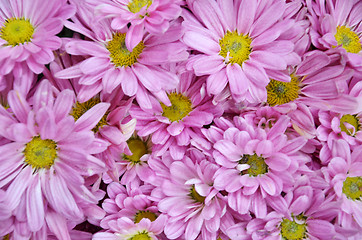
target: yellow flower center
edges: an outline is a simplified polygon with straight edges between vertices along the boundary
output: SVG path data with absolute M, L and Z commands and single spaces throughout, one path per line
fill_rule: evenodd
M 131 237 L 126 240 L 150 240 L 152 239 L 149 235 L 147 231 L 141 231 L 143 232 L 139 232 Z
M 74 119 L 76 121 L 86 112 L 97 104 L 101 102 L 99 98 L 93 98 L 83 103 L 76 102 L 72 109 L 71 113 L 70 114 Z M 108 111 L 101 119 L 98 123 L 92 130 L 94 133 L 98 132 L 99 128 L 105 125 L 107 125 L 107 121 Z
M 225 62 L 228 63 L 236 63 L 242 66 L 242 63 L 248 59 L 250 54 L 252 50 L 251 46 L 252 39 L 246 34 L 247 35 L 242 34 L 238 34 L 237 31 L 232 31 L 234 32 L 227 31 L 223 38 L 219 40 L 219 44 L 221 48 L 219 55 L 220 55 L 225 58 Z
M 137 60 L 137 59 L 142 52 L 145 47 L 143 41 L 140 42 L 137 46 L 133 48 L 132 52 L 130 52 L 127 48 L 125 43 L 126 33 L 114 33 L 111 41 L 109 41 L 106 47 L 110 54 L 111 61 L 116 67 L 131 66 L 138 61 Z
M 11 19 L 6 19 L 4 25 L 1 29 L 0 33 L 0 37 L 8 42 L 8 45 L 16 46 L 17 45 L 22 44 L 26 42 L 30 42 L 34 33 L 34 28 L 28 19 L 22 18 L 9 18 Z
M 143 141 L 137 138 L 132 138 L 127 141 L 127 143 L 129 148 L 132 153 L 132 155 L 124 155 L 124 159 L 125 159 L 134 164 L 137 164 L 141 162 L 140 159 L 142 156 L 148 153 L 148 149 L 146 143 Z
M 194 184 L 190 190 L 189 196 L 196 202 L 203 203 L 204 203 L 204 201 L 206 197 L 199 195 L 196 190 Z
M 152 0 L 132 0 L 134 1 L 130 1 L 128 5 L 128 8 L 130 12 L 135 13 L 139 12 L 143 7 L 147 5 L 147 9 L 152 3 Z
M 134 221 L 135 223 L 139 223 L 143 218 L 147 218 L 151 221 L 157 220 L 156 219 L 157 217 L 155 213 L 148 211 L 138 211 L 135 216 L 135 220 Z
M 162 103 L 161 104 L 163 111 L 162 115 L 168 118 L 171 122 L 178 121 L 182 119 L 189 114 L 192 110 L 192 104 L 189 98 L 179 93 L 172 93 L 168 95 L 168 96 L 171 103 L 171 106 L 167 106 Z
M 343 115 L 340 120 L 340 130 L 344 132 L 350 136 L 355 136 L 355 135 L 360 129 L 361 125 L 359 121 L 359 118 L 355 115 L 345 114 L 347 115 Z
M 291 221 L 288 219 L 284 218 L 280 225 L 282 238 L 288 240 L 298 240 L 305 239 L 307 230 L 306 229 L 306 223 L 298 224 L 295 220 Z
M 271 79 L 269 83 L 266 87 L 267 93 L 267 101 L 270 106 L 280 105 L 293 101 L 298 98 L 298 92 L 300 88 L 298 84 L 299 84 L 297 77 L 293 76 L 291 76 L 291 81 L 289 82 L 283 82 Z
M 6 235 L 1 239 L 5 240 L 9 240 L 10 238 L 8 233 L 7 235 Z
M 359 37 L 358 36 L 355 32 L 351 31 L 350 28 L 343 26 L 339 26 L 338 28 L 337 26 L 337 31 L 335 35 L 335 38 L 338 44 L 338 45 L 342 45 L 343 48 L 346 49 L 347 52 L 354 53 L 358 53 L 360 52 L 362 48 Z
M 248 173 L 250 177 L 251 176 L 256 177 L 256 176 L 264 174 L 268 172 L 268 166 L 265 162 L 265 160 L 263 157 L 259 156 L 256 154 L 252 155 L 244 154 L 241 160 L 239 160 L 239 164 L 247 164 L 250 166 L 246 171 L 241 173 L 245 174 Z
M 345 181 L 343 183 L 342 192 L 349 198 L 353 200 L 361 200 L 362 194 L 362 177 L 347 177 Z
M 38 136 L 34 137 L 33 137 L 31 141 L 27 143 L 25 149 L 24 148 L 25 163 L 26 163 L 32 166 L 32 168 L 38 169 L 43 168 L 49 169 L 54 163 L 55 158 L 56 160 L 57 154 L 57 145 L 53 140 L 47 139 L 43 140 Z

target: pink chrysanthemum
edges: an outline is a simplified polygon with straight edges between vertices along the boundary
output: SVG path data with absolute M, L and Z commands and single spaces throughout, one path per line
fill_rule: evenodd
M 362 146 L 357 147 L 351 152 L 349 146 L 345 141 L 340 139 L 335 141 L 332 150 L 332 156 L 327 167 L 322 168 L 325 178 L 332 188 L 337 199 L 341 204 L 338 221 L 342 227 L 351 229 L 357 229 L 359 228 L 362 233 L 362 163 L 361 158 L 362 150 Z M 356 223 L 359 227 L 356 228 Z
M 311 24 L 310 34 L 313 45 L 321 49 L 329 49 L 338 47 L 337 49 L 345 53 L 347 59 L 356 70 L 362 73 L 362 49 L 361 40 L 362 32 L 361 23 L 362 19 L 361 10 L 362 2 L 357 0 L 351 0 L 347 1 L 341 0 L 327 1 L 323 0 L 319 1 L 312 1 L 308 0 L 308 9 L 310 13 L 310 17 L 309 17 Z
M 95 22 L 95 20 L 92 16 L 90 7 L 84 3 L 78 6 L 77 17 L 72 19 L 75 23 L 69 22 L 65 24 L 68 28 L 81 33 L 93 41 L 74 39 L 69 39 L 65 44 L 65 49 L 69 54 L 76 55 L 84 55 L 91 56 L 77 64 L 55 74 L 57 78 L 66 79 L 79 77 L 82 95 L 77 97 L 83 102 L 94 96 L 101 91 L 110 93 L 119 86 L 126 95 L 131 96 L 135 96 L 139 104 L 147 108 L 151 108 L 149 96 L 151 93 L 157 96 L 161 95 L 165 95 L 165 90 L 169 90 L 175 87 L 178 81 L 176 75 L 169 72 L 160 67 L 161 63 L 176 62 L 184 60 L 188 57 L 186 47 L 178 41 L 182 34 L 180 23 L 176 22 L 171 27 L 168 32 L 157 36 L 143 35 L 142 40 L 130 53 L 125 45 L 125 38 L 127 34 L 131 34 L 126 28 L 119 31 L 113 31 L 110 26 L 110 22 L 106 19 Z M 92 25 L 86 25 L 86 22 L 92 22 Z M 168 101 L 164 104 L 170 104 Z
M 62 30 L 64 21 L 74 14 L 74 8 L 68 4 L 66 0 L 49 0 L 45 5 L 43 0 L 36 0 L 32 1 L 24 0 L 17 1 L 13 0 L 3 0 L 0 4 L 0 75 L 5 75 L 9 73 L 13 70 L 17 71 L 26 65 L 35 73 L 40 74 L 43 70 L 45 65 L 54 60 L 54 56 L 52 51 L 58 49 L 61 45 L 61 39 L 55 35 Z
M 135 46 L 141 41 L 145 32 L 148 32 L 155 35 L 163 34 L 167 31 L 170 25 L 170 21 L 178 18 L 181 13 L 181 9 L 180 5 L 181 1 L 177 0 L 101 0 L 103 1 L 96 0 L 94 3 L 98 12 L 105 17 L 112 17 L 111 27 L 116 30 L 121 30 L 129 24 L 129 34 L 126 35 L 125 43 L 128 50 L 132 51 Z
M 228 202 L 230 207 L 243 215 L 251 211 L 258 217 L 264 217 L 267 213 L 267 208 L 266 201 L 268 197 L 280 195 L 282 191 L 286 191 L 293 185 L 293 174 L 298 170 L 303 167 L 304 162 L 299 162 L 302 158 L 299 150 L 305 145 L 306 141 L 303 137 L 294 137 L 289 139 L 285 132 L 290 124 L 290 119 L 285 116 L 281 116 L 273 125 L 270 129 L 266 130 L 262 128 L 255 127 L 254 124 L 249 124 L 243 117 L 234 117 L 234 124 L 229 122 L 230 126 L 226 128 L 222 134 L 222 138 L 216 141 L 214 145 L 215 150 L 213 155 L 216 161 L 221 167 L 216 171 L 214 185 L 216 189 L 228 191 Z
M 155 145 L 153 150 L 157 156 L 161 156 L 168 148 L 172 157 L 177 160 L 182 159 L 189 143 L 196 145 L 200 142 L 204 141 L 198 135 L 198 130 L 204 126 L 210 124 L 215 116 L 220 116 L 222 112 L 221 106 L 214 106 L 211 98 L 206 95 L 205 90 L 205 79 L 197 79 L 189 72 L 180 75 L 180 81 L 177 87 L 169 91 L 166 97 L 171 102 L 171 106 L 168 106 L 155 100 L 152 103 L 152 109 L 146 109 L 136 106 L 132 107 L 130 111 L 131 116 L 137 120 L 137 125 L 138 135 L 143 136 L 148 136 L 152 134 L 152 141 Z
M 5 203 L 15 216 L 15 232 L 20 230 L 17 226 L 17 222 L 22 226 L 20 234 L 42 233 L 47 227 L 60 239 L 70 239 L 65 218 L 74 222 L 81 222 L 89 214 L 98 208 L 96 205 L 99 199 L 88 188 L 90 183 L 86 183 L 84 178 L 96 174 L 102 173 L 105 169 L 104 163 L 92 155 L 106 150 L 98 145 L 91 128 L 96 125 L 97 119 L 91 116 L 81 118 L 76 121 L 69 115 L 73 102 L 74 94 L 69 90 L 64 90 L 55 98 L 51 86 L 47 80 L 43 80 L 37 89 L 29 105 L 24 96 L 15 91 L 9 92 L 8 97 L 10 111 L 7 111 L 0 105 L 0 135 L 11 142 L 0 146 L 2 154 L 0 158 L 0 172 L 1 188 L 6 191 Z M 56 225 L 60 220 L 64 221 L 60 225 Z M 25 216 L 19 213 L 27 213 Z
M 194 1 L 188 0 L 188 6 L 198 19 L 193 18 L 186 10 L 183 15 L 185 19 L 184 23 L 185 31 L 183 38 L 184 43 L 193 49 L 203 53 L 190 58 L 189 65 L 195 71 L 196 75 L 210 75 L 207 80 L 207 92 L 214 95 L 219 95 L 228 85 L 232 96 L 236 101 L 261 102 L 266 100 L 266 92 L 265 88 L 271 77 L 283 75 L 279 70 L 285 70 L 287 66 L 297 64 L 301 59 L 294 51 L 294 40 L 284 37 L 279 39 L 282 33 L 292 29 L 295 21 L 288 16 L 283 17 L 286 7 L 285 2 L 279 0 L 271 1 L 224 1 L 220 0 L 216 1 L 200 0 Z
M 181 161 L 174 162 L 170 165 L 168 174 L 160 187 L 163 194 L 160 195 L 160 201 L 158 205 L 160 211 L 167 214 L 169 218 L 164 229 L 164 232 L 168 239 L 177 239 L 180 237 L 191 240 L 196 239 L 201 234 L 201 239 L 215 239 L 220 226 L 220 219 L 225 212 L 225 203 L 221 194 L 213 186 L 213 178 L 214 174 L 217 169 L 216 165 L 206 160 L 202 160 L 198 163 L 194 163 L 190 158 L 186 157 Z

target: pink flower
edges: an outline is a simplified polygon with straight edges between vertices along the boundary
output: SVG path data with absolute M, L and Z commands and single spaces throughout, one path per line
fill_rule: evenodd
M 135 96 L 139 104 L 147 108 L 151 108 L 150 95 L 151 93 L 157 96 L 165 94 L 165 90 L 171 89 L 175 87 L 178 81 L 176 75 L 166 71 L 160 67 L 160 64 L 170 62 L 177 62 L 185 59 L 189 56 L 186 51 L 186 47 L 181 43 L 178 40 L 182 33 L 181 28 L 179 23 L 175 22 L 169 31 L 160 36 L 142 35 L 142 40 L 131 52 L 126 49 L 125 42 L 125 38 L 127 34 L 132 34 L 126 28 L 119 31 L 113 31 L 110 26 L 110 22 L 106 20 L 102 20 L 95 22 L 90 6 L 84 3 L 77 6 L 78 11 L 76 17 L 72 20 L 76 23 L 67 22 L 65 26 L 86 36 L 92 41 L 76 39 L 70 39 L 65 42 L 65 49 L 69 54 L 76 55 L 84 55 L 91 56 L 77 64 L 66 69 L 56 73 L 55 77 L 62 79 L 79 78 L 79 82 L 83 95 L 77 97 L 83 102 L 88 100 L 101 91 L 109 93 L 120 87 L 127 96 Z M 93 22 L 94 24 L 88 26 L 85 22 Z
M 221 106 L 214 106 L 210 97 L 205 94 L 205 79 L 198 79 L 190 72 L 187 71 L 180 76 L 180 81 L 177 87 L 167 92 L 166 98 L 164 102 L 167 100 L 171 102 L 171 106 L 168 106 L 153 99 L 151 109 L 146 109 L 136 106 L 132 107 L 130 111 L 131 116 L 137 120 L 136 130 L 138 130 L 138 135 L 145 137 L 152 134 L 151 140 L 155 145 L 152 150 L 156 156 L 160 156 L 169 149 L 172 157 L 176 160 L 182 159 L 186 150 L 190 143 L 195 146 L 206 144 L 206 140 L 199 136 L 198 130 L 204 126 L 210 124 L 215 116 L 220 116 L 222 112 Z
M 160 195 L 161 200 L 158 205 L 160 211 L 167 214 L 170 217 L 164 229 L 164 232 L 168 239 L 176 239 L 183 236 L 183 238 L 193 240 L 201 233 L 201 239 L 216 239 L 216 234 L 220 226 L 220 219 L 223 215 L 225 211 L 225 203 L 221 194 L 213 186 L 213 177 L 217 169 L 216 165 L 204 160 L 198 163 L 194 163 L 190 158 L 186 157 L 181 161 L 177 161 L 172 163 L 169 169 L 169 173 L 168 178 L 164 180 L 161 187 L 164 196 Z
M 35 0 L 30 3 L 26 0 L 14 1 L 16 0 L 5 0 L 1 2 L 0 21 L 0 75 L 5 75 L 14 70 L 14 74 L 20 71 L 22 67 L 26 66 L 32 71 L 37 74 L 42 72 L 45 65 L 54 60 L 54 56 L 52 51 L 57 49 L 61 46 L 61 42 L 60 38 L 56 36 L 62 29 L 64 21 L 74 14 L 74 8 L 69 5 L 66 0 L 49 0 L 46 5 L 43 0 Z
M 286 192 L 293 184 L 293 174 L 298 170 L 302 169 L 305 163 L 301 161 L 304 155 L 298 151 L 305 145 L 306 141 L 303 137 L 295 137 L 289 136 L 285 133 L 290 123 L 290 119 L 286 116 L 281 116 L 273 125 L 270 129 L 266 129 L 255 127 L 254 124 L 249 124 L 247 120 L 241 117 L 234 117 L 233 123 L 229 122 L 230 126 L 226 126 L 221 139 L 217 140 L 214 145 L 214 151 L 213 155 L 216 162 L 221 166 L 215 174 L 215 180 L 214 185 L 216 189 L 228 191 L 228 203 L 230 207 L 241 214 L 245 214 L 251 211 L 258 217 L 263 218 L 267 213 L 266 199 L 271 196 L 276 196 L 280 195 L 282 191 Z
M 191 15 L 186 11 L 183 12 L 185 31 L 183 38 L 184 43 L 192 49 L 202 53 L 189 59 L 189 68 L 194 70 L 197 75 L 210 75 L 207 79 L 207 93 L 219 96 L 225 88 L 229 87 L 232 97 L 238 102 L 245 100 L 252 103 L 265 101 L 267 96 L 265 88 L 269 82 L 269 78 L 276 76 L 285 75 L 279 70 L 285 70 L 287 65 L 296 64 L 300 61 L 300 57 L 294 52 L 294 40 L 291 36 L 280 38 L 283 32 L 292 31 L 295 21 L 291 19 L 291 15 L 283 17 L 287 5 L 282 1 L 215 1 L 202 0 L 194 1 L 188 0 L 188 5 L 195 17 Z M 295 32 L 301 29 L 296 27 Z
M 310 15 L 309 19 L 311 23 L 310 35 L 313 45 L 320 49 L 331 49 L 336 48 L 336 50 L 344 53 L 349 62 L 357 71 L 362 72 L 362 63 L 361 52 L 362 48 L 361 43 L 361 38 L 362 30 L 360 24 L 362 18 L 360 13 L 361 3 L 362 2 L 353 0 L 349 1 L 338 0 L 332 1 L 321 1 L 307 1 Z
M 89 185 L 85 182 L 85 178 L 97 174 L 101 174 L 106 166 L 98 159 L 91 155 L 104 151 L 106 149 L 97 146 L 97 140 L 91 130 L 99 120 L 96 116 L 83 117 L 74 122 L 73 118 L 69 116 L 74 96 L 70 90 L 64 90 L 55 98 L 51 86 L 47 80 L 43 80 L 37 89 L 29 104 L 24 96 L 15 91 L 8 92 L 8 100 L 11 111 L 6 111 L 0 106 L 0 135 L 10 141 L 1 146 L 1 152 L 6 153 L 0 156 L 1 188 L 6 191 L 5 203 L 10 211 L 15 215 L 15 231 L 19 231 L 19 226 L 28 234 L 41 232 L 48 227 L 59 239 L 70 239 L 67 227 L 64 219 L 70 219 L 74 222 L 82 222 L 85 216 L 90 216 L 100 209 L 96 205 L 99 199 L 96 195 L 88 189 Z M 64 224 L 54 225 L 58 221 L 53 218 L 63 219 Z
M 141 41 L 145 32 L 148 32 L 155 35 L 163 34 L 167 31 L 170 25 L 170 21 L 175 20 L 181 13 L 180 1 L 176 0 L 124 0 L 120 1 L 116 0 L 100 1 L 97 0 L 93 2 L 96 6 L 96 11 L 100 13 L 104 17 L 112 17 L 111 27 L 116 30 L 120 30 L 124 28 L 130 23 L 129 32 L 126 37 L 125 42 L 128 50 L 132 51 L 135 46 Z

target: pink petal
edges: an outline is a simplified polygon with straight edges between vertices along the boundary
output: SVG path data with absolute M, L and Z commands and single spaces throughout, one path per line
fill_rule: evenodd
M 110 103 L 102 102 L 103 103 L 99 103 L 93 107 L 85 113 L 76 121 L 75 126 L 75 130 L 77 131 L 90 130 L 94 128 L 98 123 L 104 115 L 108 109 L 110 105 Z
M 228 64 L 226 68 L 226 72 L 228 77 L 230 89 L 231 93 L 238 94 L 244 94 L 247 90 L 249 85 L 248 83 L 249 81 L 245 75 L 244 72 L 240 66 L 241 65 L 235 64 Z
M 28 189 L 27 191 L 26 198 L 26 211 L 29 229 L 34 232 L 39 231 L 43 225 L 45 220 L 44 216 L 45 216 L 44 212 L 43 197 L 40 182 L 38 177 L 35 177 Z
M 207 54 L 212 55 L 217 54 L 220 50 L 220 45 L 215 41 L 208 36 L 204 35 L 205 34 L 190 31 L 186 31 L 183 37 L 183 39 L 184 43 L 194 49 Z

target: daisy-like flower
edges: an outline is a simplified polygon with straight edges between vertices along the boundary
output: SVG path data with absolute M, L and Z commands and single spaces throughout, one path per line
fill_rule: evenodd
M 355 0 L 345 1 L 341 0 L 329 1 L 321 0 L 323 1 L 307 1 L 310 14 L 309 18 L 311 23 L 310 35 L 313 45 L 321 49 L 329 49 L 338 47 L 339 50 L 343 50 L 346 54 L 346 57 L 353 67 L 360 72 L 362 72 L 362 51 L 361 38 L 362 34 L 361 23 L 362 20 L 361 11 L 362 2 Z
M 126 35 L 125 44 L 128 50 L 132 51 L 142 39 L 145 31 L 155 35 L 161 34 L 166 32 L 170 25 L 170 21 L 174 20 L 179 17 L 181 13 L 181 9 L 180 5 L 181 1 L 177 0 L 124 0 L 120 1 L 116 0 L 101 0 L 103 1 L 96 0 L 95 3 L 97 12 L 101 13 L 102 16 L 112 18 L 111 27 L 116 30 L 121 30 L 129 24 L 129 34 Z
M 310 186 L 302 186 L 297 187 L 283 198 L 278 198 L 279 203 L 275 205 L 279 207 L 274 211 L 270 211 L 266 217 L 262 219 L 254 219 L 249 222 L 246 228 L 248 234 L 252 235 L 252 239 L 259 240 L 296 240 L 311 239 L 327 240 L 335 238 L 337 234 L 334 227 L 331 223 L 332 219 L 336 216 L 338 205 L 329 198 L 326 198 L 321 190 L 315 190 Z
M 66 0 L 49 0 L 46 5 L 43 0 L 35 0 L 30 2 L 26 0 L 3 0 L 0 4 L 0 75 L 6 75 L 15 69 L 15 72 L 24 67 L 28 67 L 32 71 L 38 74 L 42 72 L 45 65 L 54 60 L 53 51 L 57 49 L 61 46 L 61 42 L 60 38 L 56 36 L 62 29 L 64 21 L 74 14 L 74 8 L 68 4 Z
M 88 100 L 101 91 L 110 93 L 119 86 L 127 96 L 135 96 L 139 104 L 147 108 L 151 108 L 151 103 L 149 98 L 150 92 L 157 96 L 166 95 L 164 91 L 174 88 L 178 82 L 177 76 L 161 68 L 159 64 L 184 60 L 188 57 L 186 47 L 178 41 L 182 34 L 180 23 L 174 22 L 170 30 L 162 35 L 153 36 L 149 35 L 143 35 L 142 40 L 131 52 L 127 49 L 125 43 L 126 35 L 131 33 L 125 29 L 118 31 L 111 30 L 109 19 L 97 20 L 89 16 L 93 16 L 90 6 L 85 3 L 81 4 L 79 2 L 77 16 L 73 19 L 74 23 L 68 22 L 65 24 L 68 28 L 81 33 L 91 40 L 70 39 L 65 44 L 65 49 L 69 54 L 91 56 L 77 64 L 64 70 L 57 72 L 55 76 L 62 79 L 79 78 L 79 83 L 83 94 L 77 97 L 83 102 Z M 86 22 L 92 22 L 92 25 L 86 25 Z M 164 104 L 170 104 L 168 101 Z
M 282 191 L 286 191 L 293 185 L 293 174 L 304 164 L 299 162 L 301 153 L 298 151 L 305 145 L 306 141 L 303 137 L 296 137 L 289 139 L 285 132 L 290 125 L 290 119 L 286 116 L 281 116 L 271 128 L 267 131 L 262 128 L 255 127 L 254 124 L 249 124 L 243 117 L 234 117 L 234 126 L 228 127 L 223 133 L 222 138 L 214 144 L 214 154 L 215 162 L 222 166 L 216 171 L 214 185 L 216 189 L 228 191 L 228 202 L 230 207 L 242 214 L 252 212 L 258 217 L 262 218 L 266 216 L 267 212 L 267 197 L 280 195 Z
M 270 78 L 281 75 L 279 70 L 285 70 L 288 64 L 298 64 L 299 58 L 294 51 L 294 40 L 285 38 L 279 39 L 280 35 L 292 28 L 295 21 L 289 16 L 283 17 L 286 7 L 285 1 L 271 1 L 229 1 L 189 0 L 187 4 L 197 19 L 185 11 L 183 15 L 185 19 L 184 23 L 185 31 L 183 38 L 184 43 L 193 49 L 202 53 L 190 59 L 190 67 L 195 71 L 196 75 L 210 75 L 207 80 L 207 93 L 219 96 L 228 85 L 232 96 L 238 102 L 245 100 L 252 103 L 265 101 L 267 96 L 265 88 Z
M 218 106 L 214 106 L 211 98 L 206 95 L 205 88 L 205 79 L 196 79 L 192 73 L 188 71 L 180 75 L 180 81 L 177 87 L 167 92 L 167 97 L 171 103 L 171 106 L 168 106 L 155 100 L 152 103 L 152 109 L 146 109 L 136 106 L 132 107 L 130 111 L 131 116 L 137 120 L 136 130 L 138 130 L 138 135 L 146 137 L 152 134 L 151 141 L 155 144 L 153 150 L 157 156 L 161 156 L 168 148 L 172 157 L 177 160 L 182 159 L 188 145 L 193 141 L 195 146 L 199 142 L 205 141 L 198 137 L 197 129 L 201 129 L 203 126 L 211 123 L 214 117 L 221 115 L 222 109 Z
M 362 146 L 360 145 L 351 152 L 349 146 L 345 141 L 340 139 L 341 140 L 334 141 L 334 145 L 332 151 L 332 157 L 327 167 L 322 168 L 325 178 L 332 188 L 337 199 L 341 204 L 338 221 L 343 227 L 356 229 L 355 223 L 359 225 L 360 230 L 362 230 L 362 165 L 361 157 L 362 151 Z
M 195 240 L 201 233 L 201 239 L 215 239 L 220 226 L 220 220 L 225 212 L 225 202 L 221 193 L 213 187 L 213 178 L 218 166 L 206 160 L 202 160 L 198 163 L 194 163 L 191 159 L 186 157 L 181 161 L 176 161 L 172 163 L 169 169 L 169 173 L 168 178 L 163 181 L 161 188 L 164 195 L 160 197 L 160 201 L 158 205 L 160 211 L 167 214 L 169 218 L 164 229 L 164 232 L 168 239 L 177 239 L 181 237 L 185 239 Z
M 86 183 L 85 178 L 96 174 L 101 174 L 105 169 L 104 163 L 91 155 L 104 151 L 105 148 L 99 145 L 91 130 L 99 120 L 95 117 L 81 118 L 76 121 L 69 115 L 72 107 L 74 95 L 70 90 L 63 90 L 55 99 L 51 84 L 46 80 L 42 80 L 31 100 L 31 104 L 27 102 L 24 96 L 15 91 L 11 91 L 8 95 L 9 111 L 0 106 L 0 135 L 10 141 L 1 146 L 0 167 L 1 189 L 6 190 L 5 202 L 8 208 L 15 216 L 15 231 L 20 231 L 18 224 L 22 226 L 19 234 L 28 233 L 42 233 L 48 227 L 59 239 L 70 239 L 68 230 L 66 226 L 66 218 L 74 222 L 81 222 L 93 207 L 97 208 L 98 198 L 87 188 L 91 183 Z M 18 214 L 26 212 L 26 216 Z

